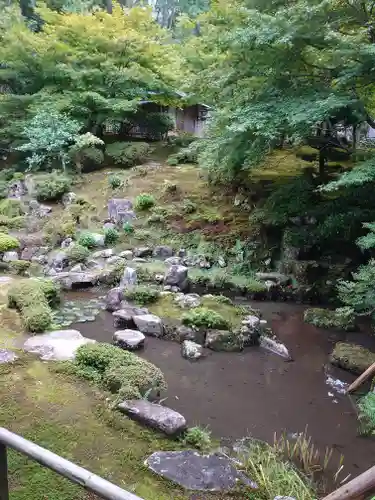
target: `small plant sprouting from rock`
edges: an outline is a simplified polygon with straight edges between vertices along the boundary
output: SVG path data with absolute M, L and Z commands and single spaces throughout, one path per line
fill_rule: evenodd
M 143 211 L 148 210 L 154 206 L 155 204 L 155 200 L 154 196 L 148 193 L 142 193 L 136 197 L 135 204 L 135 208 Z
M 111 188 L 114 190 L 122 186 L 123 184 L 122 180 L 119 176 L 115 175 L 110 175 L 108 178 L 108 182 Z
M 134 228 L 130 222 L 129 221 L 125 221 L 123 225 L 123 230 L 125 234 L 129 235 L 134 233 Z
M 105 244 L 108 245 L 112 245 L 116 244 L 120 236 L 118 232 L 115 228 L 110 228 L 105 231 Z
M 211 432 L 206 429 L 208 428 L 202 428 L 197 426 L 188 429 L 185 434 L 184 439 L 184 444 L 192 446 L 200 450 L 206 450 L 210 447 L 211 443 Z
M 229 325 L 225 318 L 215 311 L 204 307 L 198 307 L 186 313 L 182 316 L 182 320 L 183 324 L 188 326 L 203 327 L 211 329 L 227 329 Z

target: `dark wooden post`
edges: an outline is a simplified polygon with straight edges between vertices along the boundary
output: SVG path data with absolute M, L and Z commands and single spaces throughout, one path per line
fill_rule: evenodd
M 8 475 L 7 456 L 7 446 L 0 442 L 0 500 L 9 500 Z

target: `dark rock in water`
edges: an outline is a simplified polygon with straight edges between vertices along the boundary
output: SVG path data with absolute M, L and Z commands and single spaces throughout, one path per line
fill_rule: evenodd
M 120 309 L 121 309 L 121 302 L 123 298 L 123 289 L 120 287 L 115 287 L 117 288 L 112 288 L 108 293 L 105 300 L 105 307 L 107 311 L 112 312 L 116 311 Z
M 152 256 L 153 251 L 152 248 L 148 247 L 138 247 L 134 249 L 134 256 L 143 258 Z
M 242 473 L 236 469 L 234 462 L 225 456 L 217 453 L 208 455 L 201 455 L 197 452 L 192 450 L 181 451 L 155 452 L 145 462 L 151 470 L 157 474 L 172 481 L 189 490 L 204 491 L 228 491 L 232 490 L 242 483 L 251 488 L 257 489 L 257 485 Z
M 333 351 L 330 356 L 330 362 L 334 365 L 338 366 L 343 369 L 351 372 L 357 375 L 361 374 L 375 362 L 375 353 L 359 345 L 342 342 L 338 342 L 335 346 Z
M 148 310 L 145 308 L 140 308 L 133 306 L 128 305 L 124 307 L 123 302 L 121 305 L 121 309 L 116 311 L 112 313 L 114 320 L 114 327 L 118 328 L 133 329 L 136 327 L 133 317 L 140 315 L 144 315 L 148 314 Z
M 243 350 L 243 340 L 242 336 L 229 331 L 221 330 L 208 330 L 206 334 L 206 339 L 205 346 L 210 349 L 214 351 L 239 352 Z
M 186 420 L 181 414 L 167 407 L 152 403 L 146 400 L 126 400 L 118 405 L 117 408 L 131 418 L 170 436 L 178 435 L 179 434 L 186 429 Z
M 188 284 L 188 268 L 184 266 L 178 265 L 172 265 L 166 272 L 164 279 L 164 285 L 177 286 L 180 290 L 184 290 Z
M 145 336 L 140 332 L 136 330 L 128 329 L 120 330 L 115 332 L 113 336 L 113 343 L 118 346 L 124 349 L 133 350 L 143 347 L 145 339 Z
M 18 358 L 15 353 L 6 349 L 0 349 L 0 365 L 3 364 L 5 364 L 13 362 L 18 359 Z
M 173 250 L 171 247 L 167 246 L 156 246 L 153 251 L 153 256 L 157 258 L 164 259 L 168 258 L 172 256 L 173 256 Z

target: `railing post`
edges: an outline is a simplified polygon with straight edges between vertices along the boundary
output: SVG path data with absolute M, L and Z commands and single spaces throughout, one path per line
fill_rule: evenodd
M 6 445 L 0 442 L 0 500 L 9 500 L 8 475 L 7 454 L 7 449 Z

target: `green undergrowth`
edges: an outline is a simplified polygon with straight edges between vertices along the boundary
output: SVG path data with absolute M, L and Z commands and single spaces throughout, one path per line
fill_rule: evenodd
M 250 294 L 258 293 L 262 293 L 267 290 L 265 284 L 259 281 L 254 277 L 234 274 L 226 269 L 215 268 L 208 270 L 193 269 L 189 271 L 189 279 L 193 286 L 212 288 L 220 290 L 237 291 Z
M 243 317 L 245 313 L 249 314 L 249 312 L 244 310 L 241 306 L 236 306 L 224 299 L 220 296 L 208 296 L 206 297 L 202 297 L 201 306 L 199 309 L 204 309 L 212 311 L 225 320 L 225 326 L 233 328 L 240 326 Z M 169 294 L 161 297 L 156 303 L 148 305 L 148 309 L 154 314 L 166 319 L 178 320 L 182 320 L 184 315 L 195 310 L 193 309 L 190 311 L 185 310 L 178 306 L 174 299 L 174 294 Z M 219 328 L 216 325 L 215 328 Z

